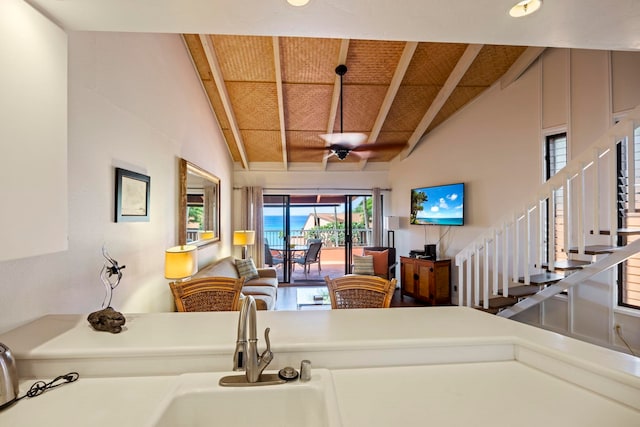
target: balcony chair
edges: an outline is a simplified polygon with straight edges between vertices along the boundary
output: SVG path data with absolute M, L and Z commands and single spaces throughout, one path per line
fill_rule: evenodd
M 390 307 L 391 301 L 396 285 L 396 279 L 387 280 L 376 276 L 360 275 L 345 275 L 331 280 L 328 275 L 325 278 L 330 296 L 332 309 L 371 308 L 386 308 Z
M 319 275 L 321 270 L 320 257 L 320 253 L 322 245 L 322 241 L 310 243 L 308 248 L 306 252 L 302 256 L 294 258 L 294 270 L 296 264 L 303 265 L 305 275 L 310 272 L 310 268 L 311 264 L 318 263 L 318 273 Z
M 265 249 L 264 253 L 265 259 L 265 265 L 271 267 L 275 266 L 276 268 L 281 265 L 283 264 L 283 260 L 282 256 L 277 255 L 273 252 L 271 250 L 268 243 L 265 243 Z
M 208 277 L 200 279 L 194 279 L 183 282 L 172 282 L 169 284 L 175 300 L 177 311 L 182 312 L 227 311 L 235 311 L 239 309 L 239 299 L 245 278 L 213 277 Z

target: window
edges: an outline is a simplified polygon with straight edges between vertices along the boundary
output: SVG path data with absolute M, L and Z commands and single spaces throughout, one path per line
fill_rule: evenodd
M 545 168 L 544 172 L 546 181 L 567 165 L 567 134 L 565 132 L 555 134 L 546 136 L 545 140 L 544 161 Z M 550 207 L 547 208 L 547 219 L 545 223 L 545 228 L 548 227 L 549 221 L 554 221 L 555 232 L 554 235 L 555 260 L 566 260 L 566 254 L 563 250 L 564 242 L 564 210 L 563 195 L 562 191 L 555 191 L 553 195 L 555 204 L 554 211 L 549 213 Z M 545 241 L 544 250 L 546 260 L 548 261 L 548 242 Z M 545 237 L 549 234 L 545 231 Z
M 629 150 L 633 149 L 634 183 L 640 183 L 640 128 L 635 128 L 634 133 L 634 147 L 629 147 L 626 141 L 619 141 L 617 150 L 618 158 L 617 166 L 618 170 L 618 182 L 617 197 L 619 205 L 618 214 L 618 223 L 621 228 L 640 228 L 640 199 L 637 188 L 629 188 L 629 182 L 627 178 L 629 171 Z M 618 266 L 618 305 L 640 309 L 640 255 L 636 254 Z M 640 236 L 620 236 L 618 244 L 625 245 L 640 238 Z M 629 192 L 634 194 L 635 203 L 630 207 Z

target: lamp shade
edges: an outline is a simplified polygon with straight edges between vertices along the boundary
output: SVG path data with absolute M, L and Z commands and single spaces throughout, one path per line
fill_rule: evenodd
M 251 230 L 239 230 L 235 231 L 234 230 L 233 244 L 239 246 L 253 245 L 255 242 L 255 231 Z
M 213 239 L 214 237 L 214 232 L 212 231 L 208 231 L 202 231 L 199 236 L 200 240 L 204 240 Z
M 400 223 L 399 219 L 401 219 L 397 216 L 386 216 L 388 217 L 384 217 L 384 228 L 388 230 L 396 230 L 400 228 Z
M 197 247 L 192 245 L 184 245 L 180 246 L 177 246 L 167 249 L 165 253 L 165 278 L 173 280 L 180 280 L 194 275 L 198 271 L 197 260 Z

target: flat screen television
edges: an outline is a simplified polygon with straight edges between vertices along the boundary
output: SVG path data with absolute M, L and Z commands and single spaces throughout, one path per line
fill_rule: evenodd
M 411 203 L 410 224 L 425 225 L 460 226 L 464 225 L 464 183 L 451 184 L 427 187 L 416 188 L 411 190 Z

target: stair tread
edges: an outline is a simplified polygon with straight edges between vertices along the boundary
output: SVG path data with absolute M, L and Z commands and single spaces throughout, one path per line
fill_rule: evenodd
M 633 228 L 629 227 L 631 228 L 623 228 L 617 229 L 617 234 L 620 235 L 624 235 L 628 236 L 635 235 L 640 235 L 640 228 Z M 602 235 L 611 235 L 610 230 L 600 230 L 599 234 Z
M 573 270 L 580 269 L 585 266 L 591 264 L 591 261 L 573 260 L 559 260 L 554 263 L 554 270 Z M 549 268 L 548 264 L 542 264 L 542 268 L 548 269 Z
M 514 297 L 519 298 L 532 295 L 536 293 L 540 290 L 540 285 L 523 285 L 517 286 L 509 287 L 508 291 L 509 297 Z M 498 293 L 503 296 L 503 290 L 499 290 Z
M 584 247 L 584 253 L 588 255 L 593 255 L 606 254 L 614 252 L 617 248 L 616 246 L 602 245 L 590 245 Z M 574 247 L 569 249 L 569 253 L 578 253 L 578 248 Z
M 472 308 L 474 308 L 478 310 L 492 314 L 494 314 L 494 315 L 501 311 L 501 308 L 491 308 L 485 309 L 484 307 L 480 306 L 476 306 Z
M 541 285 L 553 283 L 562 280 L 565 276 L 561 274 L 549 272 L 537 274 L 530 276 L 530 284 L 535 285 Z M 520 277 L 519 280 L 520 283 L 524 283 L 524 277 Z
M 509 297 L 500 296 L 500 297 L 489 298 L 488 303 L 489 301 L 489 309 L 497 309 L 507 307 L 516 304 L 519 300 L 517 298 L 509 296 Z M 483 308 L 484 301 L 480 301 L 480 305 L 476 308 Z

